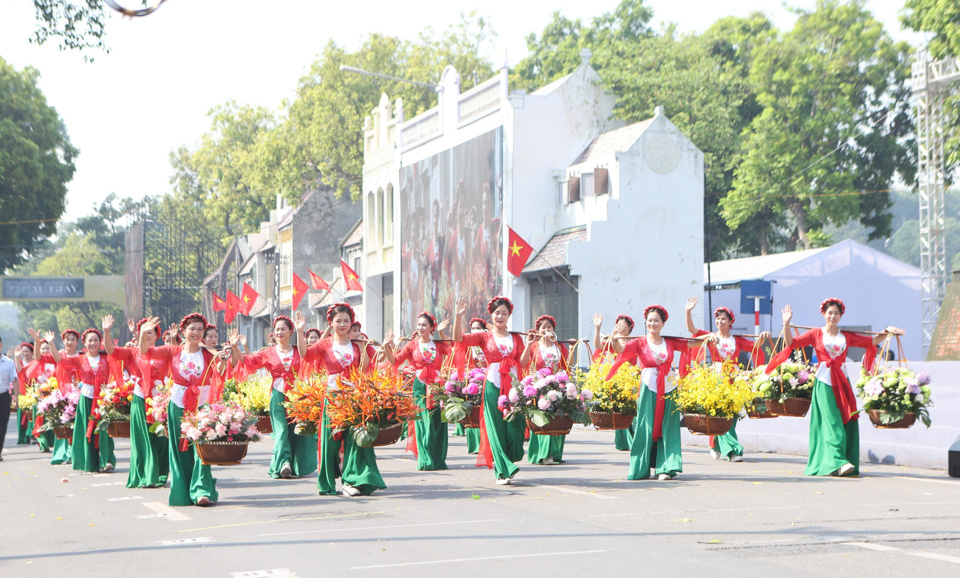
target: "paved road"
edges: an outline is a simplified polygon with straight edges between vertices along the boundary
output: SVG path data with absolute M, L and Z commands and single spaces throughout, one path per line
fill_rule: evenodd
M 168 508 L 166 490 L 129 490 L 124 487 L 129 446 L 123 440 L 117 444 L 118 470 L 112 474 L 78 474 L 64 466 L 49 466 L 49 456 L 16 443 L 9 433 L 0 472 L 0 576 L 107 576 L 128 570 L 140 576 L 300 576 L 594 576 L 694 573 L 706 576 L 799 575 L 960 576 L 960 482 L 939 471 L 867 464 L 860 479 L 803 478 L 803 457 L 772 454 L 748 455 L 745 463 L 717 462 L 702 448 L 684 447 L 685 472 L 673 482 L 625 481 L 627 454 L 614 450 L 612 433 L 577 429 L 567 439 L 565 464 L 550 466 L 521 465 L 517 486 L 495 486 L 491 472 L 476 468 L 461 438 L 451 437 L 449 472 L 416 472 L 414 459 L 400 445 L 378 450 L 379 464 L 389 489 L 366 498 L 316 496 L 315 479 L 271 480 L 267 477 L 270 441 L 255 444 L 242 466 L 215 468 L 221 502 L 214 508 Z

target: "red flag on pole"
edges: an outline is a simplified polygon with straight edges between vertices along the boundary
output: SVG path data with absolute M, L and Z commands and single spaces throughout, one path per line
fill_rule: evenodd
M 255 303 L 260 296 L 248 283 L 244 283 L 242 292 L 240 297 L 241 301 L 240 312 L 248 317 Z
M 212 308 L 214 312 L 222 311 L 226 311 L 227 306 L 225 301 L 218 295 L 214 292 L 211 291 L 212 295 L 212 302 L 213 300 Z
M 240 309 L 240 298 L 230 290 L 227 291 L 225 314 L 225 323 L 231 324 Z
M 357 291 L 362 292 L 363 290 L 362 286 L 359 280 L 359 275 L 344 262 L 341 259 L 341 267 L 347 291 Z
M 519 236 L 512 228 L 508 227 L 508 248 L 507 269 L 513 275 L 519 277 L 521 274 L 533 250 L 532 246 Z
M 313 289 L 318 290 L 323 290 L 330 291 L 329 285 L 321 278 L 313 272 L 308 269 L 308 272 L 310 276 L 311 282 Z
M 295 272 L 292 277 L 293 278 L 292 303 L 293 307 L 291 308 L 295 311 L 297 310 L 302 299 L 308 293 L 308 286 Z

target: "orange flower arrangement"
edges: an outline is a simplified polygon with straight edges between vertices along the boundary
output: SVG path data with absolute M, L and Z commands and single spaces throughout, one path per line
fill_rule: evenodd
M 312 375 L 306 380 L 297 379 L 292 387 L 286 393 L 286 399 L 284 403 L 289 421 L 295 423 L 295 433 L 308 436 L 317 434 L 319 424 L 322 418 L 324 401 L 327 396 L 327 386 L 328 378 L 325 372 L 319 372 Z
M 339 431 L 350 431 L 360 446 L 369 446 L 379 433 L 380 429 L 415 418 L 419 411 L 412 398 L 412 389 L 393 368 L 378 368 L 362 374 L 354 368 L 346 377 L 337 377 L 341 390 L 328 392 L 327 409 L 332 429 Z

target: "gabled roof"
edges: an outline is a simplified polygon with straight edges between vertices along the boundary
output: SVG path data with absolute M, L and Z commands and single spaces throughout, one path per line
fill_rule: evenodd
M 523 273 L 537 272 L 567 265 L 567 248 L 570 242 L 587 240 L 586 225 L 559 231 L 553 235 L 537 255 L 524 269 Z
M 600 135 L 594 139 L 572 164 L 575 165 L 588 162 L 589 160 L 608 156 L 613 153 L 627 151 L 640 137 L 653 121 L 653 118 L 638 122 Z
M 363 221 L 361 217 L 348 234 L 341 245 L 342 249 L 350 246 L 361 243 L 363 238 L 363 229 L 362 225 Z
M 566 82 L 573 74 L 571 73 L 548 84 L 538 89 L 531 93 L 532 95 L 541 96 L 545 96 L 550 94 Z

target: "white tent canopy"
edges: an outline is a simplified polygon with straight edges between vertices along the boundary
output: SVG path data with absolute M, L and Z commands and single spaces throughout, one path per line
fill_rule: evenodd
M 754 314 L 741 312 L 740 282 L 754 280 L 772 281 L 771 295 L 773 315 L 761 315 L 760 330 L 770 330 L 775 336 L 781 331 L 781 308 L 788 303 L 794 310 L 794 325 L 822 326 L 823 320 L 819 310 L 820 301 L 828 297 L 837 297 L 844 301 L 846 309 L 840 328 L 878 331 L 889 324 L 906 330 L 903 342 L 907 359 L 921 359 L 921 305 L 920 269 L 852 240 L 845 240 L 830 247 L 765 256 L 728 260 L 710 264 L 710 286 L 707 285 L 707 272 L 705 264 L 703 305 L 707 308 L 712 285 L 712 307 L 727 306 L 736 314 L 734 332 L 752 332 L 754 328 Z

